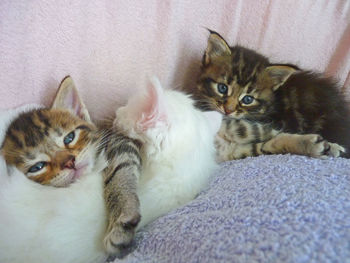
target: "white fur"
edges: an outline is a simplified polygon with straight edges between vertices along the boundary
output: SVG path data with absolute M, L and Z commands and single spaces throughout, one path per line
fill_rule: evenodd
M 193 105 L 193 101 L 186 95 L 178 91 L 162 90 L 158 80 L 154 80 L 143 95 L 137 95 L 130 99 L 127 105 L 117 110 L 115 125 L 126 131 L 128 135 L 143 142 L 142 153 L 143 166 L 138 188 L 138 192 L 141 205 L 141 214 L 142 218 L 139 227 L 142 227 L 157 217 L 184 204 L 194 198 L 207 184 L 209 177 L 217 166 L 215 160 L 214 136 L 220 126 L 221 118 L 219 114 L 212 113 L 206 114 L 196 109 Z M 152 110 L 148 107 L 153 105 Z
M 103 185 L 101 171 L 107 166 L 104 159 L 97 160 L 97 164 L 89 174 L 84 174 L 80 180 L 65 188 L 58 188 L 40 185 L 28 179 L 16 169 L 7 167 L 2 156 L 0 156 L 0 263 L 30 262 L 41 263 L 72 263 L 103 262 L 106 257 L 103 248 L 102 240 L 106 225 L 106 214 L 103 196 Z M 8 122 L 18 114 L 18 110 L 0 113 L 0 138 L 2 141 Z

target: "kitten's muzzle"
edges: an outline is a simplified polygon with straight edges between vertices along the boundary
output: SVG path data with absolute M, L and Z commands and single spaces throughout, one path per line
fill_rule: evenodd
M 224 109 L 225 115 L 230 115 L 234 110 L 229 108 L 229 107 L 224 106 Z
M 61 168 L 63 169 L 67 168 L 68 169 L 75 169 L 75 156 L 71 155 L 69 155 L 66 160 L 62 163 Z

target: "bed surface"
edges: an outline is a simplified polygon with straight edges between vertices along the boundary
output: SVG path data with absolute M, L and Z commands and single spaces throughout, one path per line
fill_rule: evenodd
M 350 262 L 350 161 L 342 158 L 322 160 L 292 155 L 276 155 L 251 158 L 224 163 L 214 176 L 210 186 L 189 204 L 158 219 L 137 235 L 134 251 L 123 259 L 114 262 L 265 262 Z

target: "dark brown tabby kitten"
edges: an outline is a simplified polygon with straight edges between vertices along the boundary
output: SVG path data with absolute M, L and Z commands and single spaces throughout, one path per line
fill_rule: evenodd
M 139 203 L 136 191 L 136 186 L 141 167 L 140 144 L 136 141 L 126 136 L 120 131 L 116 131 L 112 126 L 97 127 L 91 122 L 88 112 L 77 91 L 72 79 L 68 75 L 61 83 L 52 107 L 44 109 L 38 109 L 21 114 L 8 128 L 2 149 L 6 162 L 17 167 L 30 179 L 40 184 L 57 187 L 67 187 L 85 173 L 92 170 L 99 156 L 103 154 L 108 164 L 104 171 L 104 192 L 107 210 L 109 215 L 107 232 L 104 241 L 106 251 L 111 254 L 118 254 L 127 245 L 131 242 L 137 225 L 140 220 Z
M 208 110 L 216 110 L 224 114 L 223 122 L 217 138 L 218 156 L 219 161 L 236 159 L 263 154 L 291 153 L 316 157 L 337 156 L 349 157 L 350 149 L 350 112 L 346 101 L 333 80 L 311 71 L 304 71 L 295 66 L 288 64 L 271 64 L 267 58 L 252 50 L 239 46 L 230 47 L 227 43 L 218 33 L 210 31 L 207 48 L 203 57 L 201 70 L 194 96 L 197 100 L 199 107 Z

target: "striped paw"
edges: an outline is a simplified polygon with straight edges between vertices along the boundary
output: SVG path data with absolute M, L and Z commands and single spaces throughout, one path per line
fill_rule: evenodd
M 125 252 L 125 251 L 132 241 L 135 234 L 135 231 L 138 224 L 140 222 L 141 216 L 139 212 L 135 210 L 122 213 L 117 220 L 110 218 L 110 223 L 108 228 L 107 233 L 104 239 L 104 245 L 106 250 L 109 255 L 114 255 L 121 258 Z

